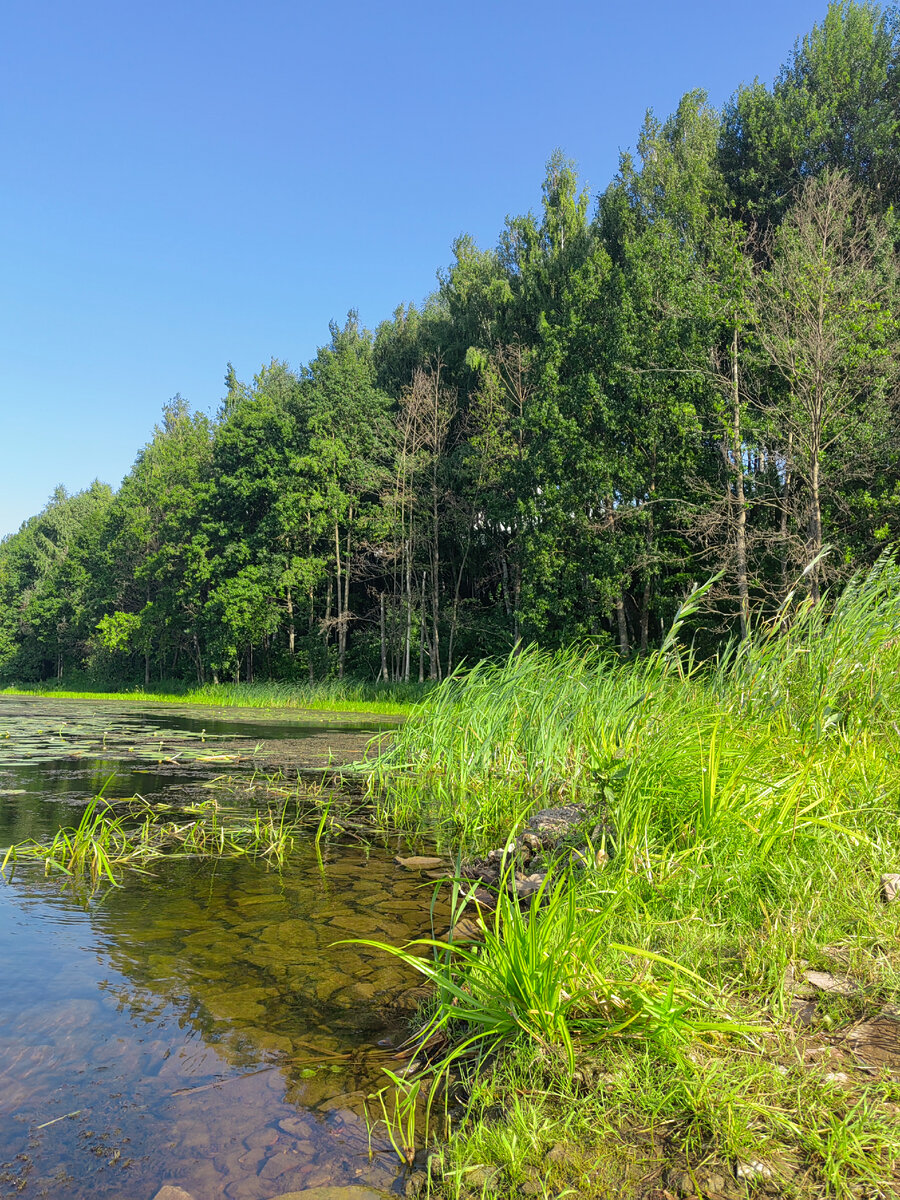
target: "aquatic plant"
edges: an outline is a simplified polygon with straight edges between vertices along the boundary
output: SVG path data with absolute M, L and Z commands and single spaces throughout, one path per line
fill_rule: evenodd
M 378 1104 L 381 1116 L 373 1122 L 367 1105 L 365 1111 L 371 1152 L 372 1137 L 378 1125 L 383 1124 L 391 1145 L 401 1163 L 406 1167 L 412 1166 L 422 1136 L 419 1118 L 423 1097 L 423 1081 L 421 1077 L 405 1078 L 386 1068 L 382 1068 L 390 1080 L 389 1084 L 368 1096 L 367 1100 Z
M 67 876 L 89 879 L 94 888 L 103 880 L 118 886 L 124 867 L 142 869 L 161 855 L 187 857 L 253 857 L 281 867 L 294 847 L 297 837 L 308 830 L 319 810 L 303 810 L 296 803 L 290 816 L 287 803 L 252 812 L 224 807 L 214 798 L 177 810 L 181 819 L 165 819 L 173 811 L 169 805 L 154 806 L 139 797 L 113 805 L 99 796 L 88 803 L 77 826 L 59 830 L 51 842 L 25 841 L 9 846 L 0 865 L 0 874 L 20 861 L 35 860 L 43 862 L 46 873 L 59 872 Z

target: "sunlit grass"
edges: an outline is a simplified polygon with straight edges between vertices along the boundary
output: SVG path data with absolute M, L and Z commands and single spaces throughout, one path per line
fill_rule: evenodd
M 369 791 L 383 818 L 408 828 L 424 828 L 470 855 L 510 843 L 533 809 L 569 801 L 585 805 L 584 828 L 597 830 L 608 856 L 553 860 L 544 890 L 525 910 L 501 887 L 496 913 L 482 915 L 483 944 L 448 946 L 436 939 L 405 948 L 383 947 L 433 982 L 436 1000 L 423 1015 L 420 1037 L 443 1047 L 421 1066 L 435 1078 L 462 1071 L 472 1094 L 473 1118 L 454 1132 L 442 1155 L 441 1196 L 472 1196 L 471 1173 L 491 1170 L 483 1195 L 512 1193 L 525 1177 L 551 1194 L 637 1195 L 637 1179 L 660 1178 L 661 1162 L 684 1173 L 714 1167 L 735 1184 L 736 1163 L 763 1161 L 779 1194 L 805 1197 L 892 1194 L 900 1190 L 900 1134 L 894 1115 L 900 1084 L 854 1069 L 848 1088 L 829 1081 L 827 1069 L 805 1062 L 791 1015 L 792 983 L 808 967 L 853 976 L 852 997 L 819 997 L 809 1039 L 900 1002 L 900 906 L 882 902 L 878 877 L 900 866 L 900 567 L 886 555 L 873 571 L 818 608 L 794 600 L 742 645 L 701 666 L 677 641 L 692 613 L 689 599 L 662 650 L 640 662 L 622 665 L 588 647 L 550 654 L 532 647 L 446 683 L 426 697 L 370 770 Z M 557 1140 L 567 1142 L 568 1164 L 546 1165 L 546 1151 Z
M 42 696 L 65 699 L 108 700 L 187 704 L 212 707 L 303 710 L 312 713 L 372 713 L 382 715 L 406 715 L 428 690 L 429 685 L 332 680 L 315 684 L 283 683 L 226 684 L 194 686 L 177 686 L 171 683 L 149 688 L 124 688 L 118 691 L 66 688 L 52 683 L 12 685 L 0 690 L 0 694 Z

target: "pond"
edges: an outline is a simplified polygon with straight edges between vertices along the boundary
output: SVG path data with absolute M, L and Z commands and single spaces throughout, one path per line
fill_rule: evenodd
M 280 872 L 247 859 L 154 861 L 152 873 L 128 872 L 119 886 L 95 892 L 45 876 L 38 864 L 20 864 L 0 893 L 0 1196 L 152 1199 L 164 1183 L 183 1187 L 197 1200 L 263 1200 L 319 1186 L 363 1186 L 385 1195 L 403 1194 L 404 1180 L 381 1129 L 369 1138 L 364 1097 L 387 1081 L 381 1068 L 401 1069 L 396 1053 L 421 992 L 411 974 L 385 953 L 345 941 L 364 937 L 400 944 L 431 931 L 429 908 L 434 880 L 394 862 L 403 842 L 371 838 L 302 845 Z M 295 711 L 280 715 L 170 707 L 0 697 L 0 847 L 26 837 L 42 837 L 76 818 L 87 800 L 103 787 L 106 798 L 139 795 L 179 803 L 227 780 L 246 783 L 277 771 L 283 779 L 363 754 L 367 741 L 390 722 L 327 717 L 301 724 Z

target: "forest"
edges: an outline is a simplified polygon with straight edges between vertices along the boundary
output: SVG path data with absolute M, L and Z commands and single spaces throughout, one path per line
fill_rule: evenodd
M 596 198 L 582 188 L 575 165 L 557 151 L 548 161 L 539 211 L 508 217 L 491 249 L 460 236 L 432 294 L 420 305 L 402 305 L 371 331 L 351 311 L 310 362 L 298 368 L 273 359 L 246 383 L 228 366 L 220 409 L 211 417 L 175 396 L 118 491 L 99 482 L 74 495 L 59 487 L 43 510 L 0 544 L 0 681 L 15 682 L 76 678 L 125 683 L 311 680 L 350 676 L 401 682 L 444 678 L 460 665 L 531 643 L 549 649 L 582 642 L 627 659 L 652 650 L 693 585 L 715 576 L 692 634 L 701 649 L 742 637 L 799 586 L 814 603 L 876 560 L 900 532 L 900 223 L 900 17 L 873 4 L 841 2 L 797 44 L 772 85 L 742 84 L 720 111 L 701 90 L 689 92 L 666 120 L 648 113 L 632 153 L 622 153 L 617 175 Z

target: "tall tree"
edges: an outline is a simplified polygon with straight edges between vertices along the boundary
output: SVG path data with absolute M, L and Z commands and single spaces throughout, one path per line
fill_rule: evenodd
M 331 324 L 331 342 L 320 350 L 308 369 L 305 389 L 310 437 L 308 468 L 318 477 L 323 509 L 331 529 L 331 581 L 323 624 L 327 633 L 333 627 L 337 636 L 338 676 L 343 677 L 346 667 L 349 634 L 354 615 L 350 607 L 351 582 L 372 537 L 381 534 L 382 494 L 390 472 L 392 400 L 377 387 L 370 334 L 359 327 L 357 315 L 352 311 L 343 327 Z
M 873 3 L 841 0 L 830 4 L 824 20 L 796 44 L 792 56 L 777 77 L 771 91 L 758 81 L 739 89 L 727 107 L 721 143 L 721 164 L 734 199 L 747 220 L 766 225 L 780 221 L 793 203 L 794 192 L 805 179 L 829 169 L 844 169 L 853 181 L 869 190 L 874 204 L 883 210 L 900 199 L 900 16 L 895 8 L 882 8 Z
M 827 538 L 822 515 L 826 493 L 840 490 L 850 475 L 873 472 L 889 439 L 897 411 L 897 322 L 891 310 L 896 293 L 896 266 L 892 240 L 882 223 L 868 214 L 865 198 L 844 172 L 829 171 L 808 181 L 775 238 L 770 268 L 760 275 L 756 288 L 756 332 L 766 354 L 786 385 L 776 416 L 792 444 L 791 469 L 805 487 L 806 548 L 811 567 L 811 595 L 818 600 L 823 568 L 818 560 Z

